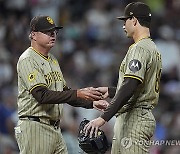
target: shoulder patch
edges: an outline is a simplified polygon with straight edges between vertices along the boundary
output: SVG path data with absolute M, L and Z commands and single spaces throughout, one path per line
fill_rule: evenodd
M 142 66 L 142 65 L 140 61 L 136 59 L 134 59 L 130 61 L 129 64 L 129 69 L 133 72 L 135 73 L 136 72 L 140 70 Z
M 35 73 L 30 73 L 28 77 L 28 79 L 30 82 L 34 80 L 36 77 L 36 73 L 34 72 Z

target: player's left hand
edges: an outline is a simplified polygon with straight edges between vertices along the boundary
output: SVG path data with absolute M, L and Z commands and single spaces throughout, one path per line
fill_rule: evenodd
M 95 110 L 103 111 L 108 107 L 109 103 L 105 100 L 100 100 L 98 101 L 93 101 L 93 108 L 97 109 Z
M 90 139 L 91 137 L 92 139 L 93 133 L 95 133 L 95 137 L 97 137 L 97 135 L 99 127 L 100 127 L 106 123 L 104 122 L 106 122 L 103 118 L 99 117 L 95 119 L 90 121 L 89 123 L 84 126 L 85 136 L 90 135 Z

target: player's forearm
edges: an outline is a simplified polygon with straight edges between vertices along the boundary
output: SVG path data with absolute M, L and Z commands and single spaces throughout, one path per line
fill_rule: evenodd
M 113 98 L 115 95 L 116 91 L 116 87 L 108 87 L 108 90 L 109 98 Z
M 45 87 L 43 87 L 39 86 L 32 90 L 32 92 L 31 92 L 33 96 L 38 102 L 38 103 L 43 104 L 59 104 L 69 102 L 76 102 L 77 98 L 77 91 L 75 90 L 58 91 L 56 91 L 49 90 Z
M 85 100 L 78 98 L 77 97 L 77 90 L 70 90 L 70 88 L 66 88 L 65 91 L 53 91 L 49 90 L 45 87 L 36 87 L 32 92 L 33 97 L 41 104 L 59 104 L 66 103 L 72 106 L 77 107 L 89 108 L 93 108 L 93 103 L 94 102 Z
M 128 78 L 126 79 L 125 79 L 121 87 L 114 98 L 113 98 L 108 107 L 101 116 L 105 121 L 109 121 L 118 111 L 120 109 L 124 106 L 133 95 L 134 92 L 138 86 L 139 85 L 139 81 L 135 79 L 132 79 Z

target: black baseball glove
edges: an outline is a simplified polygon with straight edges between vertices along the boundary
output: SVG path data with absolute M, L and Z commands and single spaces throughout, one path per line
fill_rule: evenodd
M 79 131 L 78 136 L 79 147 L 85 152 L 89 154 L 104 154 L 107 150 L 109 146 L 108 147 L 108 142 L 104 132 L 103 131 L 99 129 L 98 131 L 98 135 L 96 138 L 93 134 L 93 137 L 91 138 L 88 136 L 90 135 L 86 136 L 85 137 L 85 132 L 83 131 L 84 127 L 88 122 L 89 124 L 89 120 L 85 119 L 80 123 L 79 127 Z

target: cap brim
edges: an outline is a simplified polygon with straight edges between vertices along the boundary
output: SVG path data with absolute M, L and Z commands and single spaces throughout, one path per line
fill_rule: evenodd
M 58 26 L 54 27 L 53 27 L 46 29 L 40 30 L 38 31 L 43 31 L 56 30 L 54 29 L 58 30 L 64 28 L 61 26 L 56 27 Z
M 55 29 L 62 29 L 64 27 L 60 26 L 59 27 L 55 27 Z
M 121 17 L 115 17 L 120 20 L 124 20 L 128 18 L 124 16 L 119 16 Z

